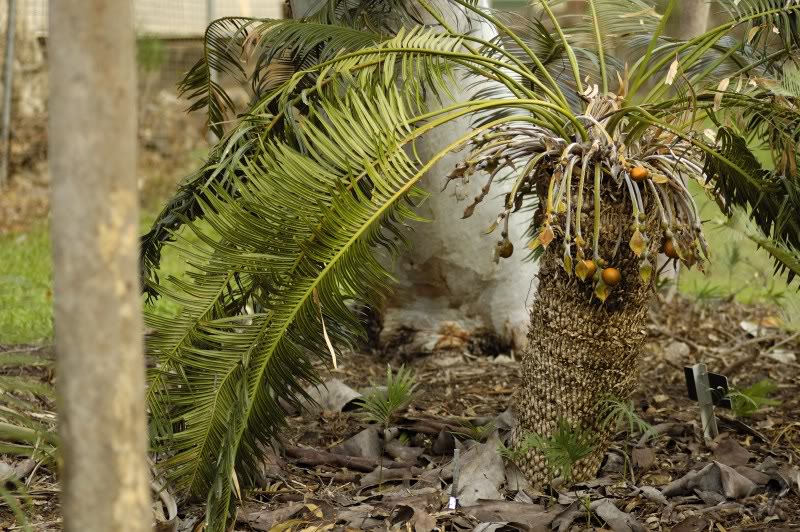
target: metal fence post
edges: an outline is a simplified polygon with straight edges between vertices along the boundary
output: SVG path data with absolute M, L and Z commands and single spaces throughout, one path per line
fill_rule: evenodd
M 13 74 L 14 50 L 16 27 L 16 8 L 17 4 L 16 0 L 8 0 L 8 10 L 4 74 L 3 85 L 4 83 L 3 101 L 1 142 L 2 144 L 2 159 L 0 162 L 0 188 L 3 188 L 8 182 L 8 177 L 10 150 L 10 128 L 11 110 L 13 86 Z
M 215 12 L 215 0 L 206 0 L 206 13 L 207 25 L 210 25 L 214 21 L 216 13 Z M 216 144 L 217 138 L 209 127 L 207 134 L 207 139 L 209 144 Z M 214 84 L 218 83 L 218 72 L 209 65 L 211 76 L 211 82 Z M 204 46 L 206 44 L 204 39 Z

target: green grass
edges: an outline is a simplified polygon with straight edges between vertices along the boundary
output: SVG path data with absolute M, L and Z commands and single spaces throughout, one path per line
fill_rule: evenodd
M 52 306 L 52 262 L 49 229 L 48 223 L 41 223 L 22 233 L 0 235 L 0 345 L 45 343 L 51 341 L 53 333 Z M 163 256 L 160 277 L 165 280 L 170 274 L 182 278 L 187 268 L 187 264 L 174 249 L 168 249 Z M 171 302 L 159 300 L 155 306 L 155 312 L 166 315 L 177 315 L 179 306 Z M 140 226 L 141 234 L 148 230 L 156 215 L 156 211 L 143 213 Z M 182 233 L 190 242 L 198 242 L 190 230 Z
M 719 225 L 724 219 L 718 208 L 696 187 L 695 194 L 707 231 L 712 258 L 705 275 L 695 270 L 682 270 L 679 287 L 682 292 L 702 302 L 732 296 L 745 303 L 778 304 L 784 309 L 783 318 L 790 328 L 800 328 L 800 295 L 796 286 L 787 287 L 784 279 L 773 275 L 772 262 L 768 254 L 737 232 Z M 26 233 L 0 235 L 0 345 L 49 342 L 52 338 L 52 266 L 48 224 L 39 224 Z M 182 278 L 188 266 L 175 249 L 168 249 L 164 254 L 160 276 L 164 280 L 170 275 Z M 155 305 L 156 312 L 167 315 L 176 315 L 179 309 L 175 303 L 160 301 Z M 156 211 L 147 211 L 142 215 L 141 232 L 147 231 Z M 189 241 L 198 242 L 190 230 L 181 232 Z
M 800 328 L 800 283 L 794 281 L 792 286 L 787 286 L 785 276 L 777 276 L 773 274 L 774 264 L 769 254 L 739 232 L 724 226 L 725 218 L 716 204 L 703 193 L 699 186 L 693 186 L 692 190 L 703 220 L 711 256 L 710 262 L 706 264 L 705 274 L 694 269 L 690 270 L 682 269 L 678 286 L 681 292 L 703 301 L 732 297 L 743 303 L 777 305 L 783 309 L 782 318 L 789 328 Z
M 43 224 L 26 233 L 0 235 L 0 344 L 42 343 L 52 337 L 52 267 L 49 234 Z

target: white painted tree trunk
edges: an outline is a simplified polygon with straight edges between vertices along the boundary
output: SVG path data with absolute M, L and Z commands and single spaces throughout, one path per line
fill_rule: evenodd
M 472 340 L 485 334 L 494 335 L 507 346 L 519 348 L 525 344 L 529 321 L 527 308 L 536 287 L 532 285 L 537 265 L 522 261 L 528 252 L 523 237 L 531 216 L 519 215 L 510 217 L 509 236 L 516 249 L 510 258 L 494 262 L 494 247 L 500 236 L 500 228 L 490 235 L 484 234 L 503 209 L 504 195 L 510 190 L 511 182 L 495 182 L 490 193 L 468 219 L 462 219 L 464 209 L 485 184 L 485 174 L 477 174 L 466 184 L 453 182 L 443 191 L 447 176 L 466 154 L 462 152 L 445 156 L 424 178 L 422 186 L 432 194 L 419 212 L 432 222 L 414 225 L 415 231 L 410 237 L 412 248 L 399 262 L 395 271 L 400 284 L 383 312 L 382 344 L 390 343 L 402 336 L 409 350 L 427 352 L 438 350 L 466 348 Z M 435 130 L 417 143 L 417 151 L 424 160 L 469 131 L 470 119 L 464 118 Z M 493 27 L 451 6 L 444 10 L 450 24 L 461 31 L 475 30 L 482 37 L 488 39 L 496 35 Z M 457 100 L 466 101 L 473 93 L 466 78 L 460 87 L 451 87 Z M 486 0 L 481 0 L 480 5 L 487 8 Z M 468 27 L 468 15 L 474 19 Z
M 57 357 L 59 430 L 62 442 L 63 470 L 60 480 L 65 532 L 143 532 L 152 530 L 146 457 L 147 435 L 144 400 L 145 380 L 138 264 L 138 216 L 136 176 L 136 110 L 135 57 L 132 3 L 107 0 L 50 0 L 50 67 L 51 88 L 49 121 L 55 294 L 55 340 Z
M 706 31 L 710 13 L 711 0 L 680 0 L 676 5 L 675 10 L 667 27 L 667 34 L 673 37 L 681 39 L 690 39 L 699 35 Z
M 432 222 L 414 224 L 415 231 L 410 236 L 412 249 L 396 263 L 395 274 L 399 282 L 393 296 L 382 311 L 383 327 L 380 337 L 382 345 L 402 343 L 407 351 L 431 352 L 436 350 L 466 348 L 471 341 L 494 336 L 506 347 L 519 348 L 525 344 L 529 321 L 528 308 L 535 286 L 536 265 L 522 261 L 527 253 L 523 237 L 529 216 L 512 216 L 508 235 L 517 248 L 512 256 L 495 265 L 493 258 L 495 244 L 500 238 L 498 229 L 492 236 L 484 233 L 503 208 L 504 193 L 510 190 L 511 183 L 495 182 L 491 192 L 468 219 L 462 220 L 463 210 L 484 185 L 485 175 L 475 175 L 467 185 L 452 183 L 442 192 L 447 176 L 464 156 L 463 152 L 448 155 L 432 168 L 421 184 L 431 195 L 419 212 Z M 465 118 L 436 129 L 416 143 L 417 153 L 425 160 L 469 130 L 470 120 Z M 478 22 L 472 14 L 472 26 L 468 26 L 468 13 L 449 4 L 443 11 L 450 25 L 462 31 L 476 30 L 481 37 L 492 38 L 496 32 L 487 24 Z M 290 0 L 294 17 L 311 14 L 316 3 L 311 0 Z M 460 87 L 451 87 L 452 93 L 461 101 L 470 98 L 469 80 L 464 80 Z M 480 0 L 481 7 L 488 7 L 488 0 Z M 433 98 L 428 104 L 438 105 Z
M 707 30 L 710 12 L 711 0 L 681 0 L 677 5 L 671 19 L 668 23 L 666 30 L 669 36 L 679 39 L 690 39 L 700 35 Z M 663 295 L 667 301 L 672 301 L 677 293 L 681 267 L 677 261 L 669 258 L 661 253 L 658 258 L 658 268 L 660 272 L 660 278 L 665 279 L 669 282 Z

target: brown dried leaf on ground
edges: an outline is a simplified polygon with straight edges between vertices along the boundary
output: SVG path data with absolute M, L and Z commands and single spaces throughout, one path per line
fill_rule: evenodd
M 472 506 L 482 499 L 499 500 L 504 498 L 499 490 L 505 481 L 505 468 L 501 457 L 498 451 L 499 443 L 498 437 L 495 433 L 485 444 L 476 444 L 468 451 L 462 455 L 461 473 L 458 482 L 458 489 L 457 496 L 462 506 Z
M 635 467 L 636 467 L 642 470 L 648 470 L 655 462 L 657 458 L 655 451 L 651 448 L 634 448 L 631 454 L 631 459 Z
M 277 525 L 286 521 L 292 518 L 298 514 L 305 508 L 305 504 L 301 502 L 289 504 L 274 510 L 263 510 L 244 512 L 240 512 L 238 518 L 238 522 L 246 525 L 254 530 L 263 531 L 268 531 Z
M 667 497 L 691 494 L 697 490 L 704 492 L 713 492 L 724 496 L 730 499 L 737 499 L 747 497 L 754 493 L 758 487 L 755 483 L 732 468 L 718 462 L 713 462 L 698 470 L 689 472 L 683 477 L 672 482 L 662 490 L 662 494 Z
M 605 521 L 608 526 L 615 532 L 645 532 L 647 529 L 633 517 L 629 514 L 620 510 L 610 499 L 604 499 L 590 503 L 590 508 L 595 514 Z
M 304 402 L 304 408 L 309 414 L 314 415 L 318 414 L 324 411 L 329 412 L 341 412 L 344 408 L 362 395 L 338 379 L 331 379 L 318 386 L 309 387 L 306 391 L 310 399 Z
M 672 528 L 672 532 L 701 532 L 708 529 L 709 521 L 699 516 L 689 516 Z
M 415 463 L 419 457 L 423 454 L 424 449 L 420 447 L 413 447 L 404 445 L 398 441 L 392 440 L 385 445 L 385 450 L 388 455 L 394 459 L 409 463 Z
M 475 518 L 485 523 L 502 523 L 524 525 L 524 530 L 548 530 L 555 518 L 564 510 L 564 506 L 556 505 L 546 509 L 543 505 L 508 501 L 491 501 L 481 500 L 474 505 L 462 508 L 462 512 Z
M 737 441 L 731 438 L 726 438 L 721 441 L 714 450 L 714 456 L 715 460 L 723 464 L 733 467 L 746 465 L 754 455 L 741 446 Z
M 392 519 L 392 523 L 396 525 L 401 524 L 406 524 L 406 528 L 410 527 L 416 532 L 430 532 L 434 530 L 437 523 L 435 518 L 423 508 L 418 505 L 399 504 L 395 507 Z
M 342 443 L 331 448 L 330 452 L 335 454 L 378 459 L 382 453 L 382 447 L 380 437 L 378 431 L 373 427 L 368 427 Z

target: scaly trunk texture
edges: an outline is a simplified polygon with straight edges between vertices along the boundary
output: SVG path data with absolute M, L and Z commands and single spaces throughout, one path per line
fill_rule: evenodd
M 645 337 L 645 324 L 651 290 L 650 283 L 643 283 L 639 275 L 639 262 L 627 245 L 632 233 L 630 207 L 613 203 L 613 199 L 607 196 L 601 213 L 600 254 L 622 273 L 622 280 L 603 304 L 593 296 L 593 284 L 589 279 L 582 281 L 573 274 L 567 275 L 562 264 L 563 251 L 561 237 L 553 241 L 540 260 L 538 292 L 531 311 L 528 346 L 522 355 L 522 382 L 514 401 L 518 421 L 512 443 L 516 449 L 527 434 L 536 434 L 545 438 L 551 437 L 562 420 L 573 426 L 590 430 L 596 438 L 594 450 L 573 466 L 571 481 L 576 482 L 592 478 L 596 475 L 607 449 L 614 427 L 603 428 L 604 398 L 627 399 L 636 386 L 638 353 Z M 530 449 L 516 463 L 534 486 L 548 485 L 556 475 L 540 452 Z M 583 208 L 582 227 L 591 228 L 591 204 Z M 650 242 L 650 253 L 657 252 L 658 242 Z

